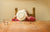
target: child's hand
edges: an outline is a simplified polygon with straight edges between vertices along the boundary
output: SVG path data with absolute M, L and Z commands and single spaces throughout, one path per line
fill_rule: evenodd
M 28 15 L 26 15 L 26 18 L 29 19 Z
M 16 19 L 17 16 L 16 15 L 12 18 L 15 19 Z

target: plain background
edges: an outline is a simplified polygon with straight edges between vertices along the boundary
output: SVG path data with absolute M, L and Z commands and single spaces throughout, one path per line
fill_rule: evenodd
M 30 14 L 34 13 L 32 12 L 32 8 L 35 7 L 35 12 L 36 10 L 35 14 L 36 12 L 36 21 L 49 21 L 50 19 L 50 0 L 0 0 L 0 21 L 4 21 L 2 20 L 5 19 L 11 20 L 15 14 L 15 8 L 18 8 L 18 10 L 23 9 L 27 9 L 29 13 Z

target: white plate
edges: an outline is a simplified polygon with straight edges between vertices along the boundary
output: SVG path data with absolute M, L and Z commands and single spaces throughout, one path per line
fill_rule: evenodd
M 22 20 L 20 21 L 25 20 L 26 16 L 26 14 L 25 10 L 21 10 L 19 11 L 18 11 L 16 15 L 18 20 Z

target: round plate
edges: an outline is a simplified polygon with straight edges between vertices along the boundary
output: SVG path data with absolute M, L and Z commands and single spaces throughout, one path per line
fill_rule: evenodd
M 24 20 L 26 18 L 26 14 L 25 10 L 21 10 L 17 12 L 17 16 L 16 14 L 18 20 Z

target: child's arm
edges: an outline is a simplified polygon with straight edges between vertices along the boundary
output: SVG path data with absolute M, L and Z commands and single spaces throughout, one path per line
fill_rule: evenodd
M 26 18 L 30 21 L 35 21 L 36 20 L 35 17 L 29 16 L 31 17 L 26 16 Z
M 26 15 L 26 18 L 29 20 L 30 19 L 28 15 Z
M 30 17 L 29 21 L 36 21 L 35 17 L 30 16 L 29 19 Z
M 12 19 L 12 21 L 16 21 L 15 20 L 17 16 L 14 16 Z

